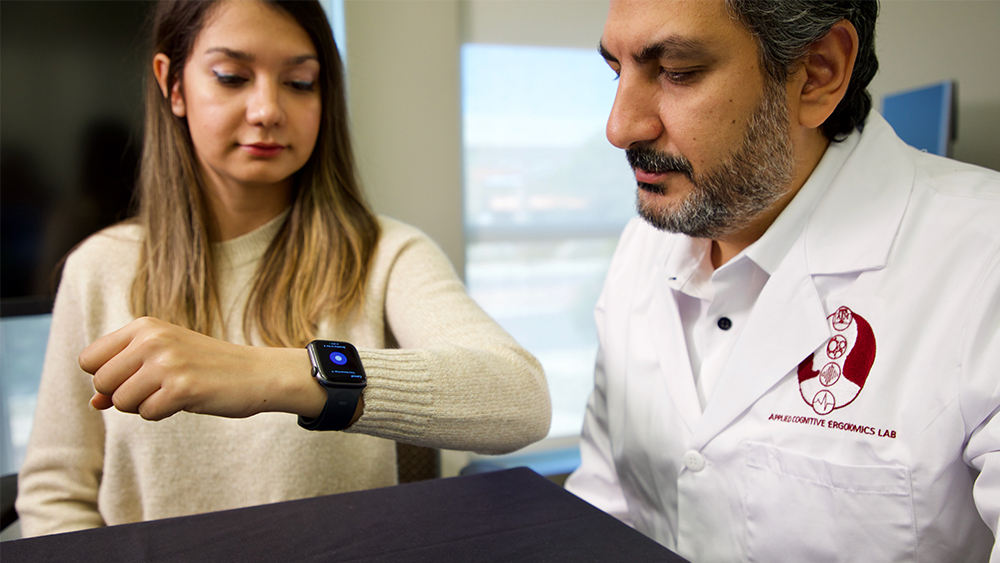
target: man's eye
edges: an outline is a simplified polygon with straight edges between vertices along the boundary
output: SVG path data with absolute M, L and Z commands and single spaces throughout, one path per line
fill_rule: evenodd
M 697 75 L 697 71 L 677 71 L 664 68 L 660 68 L 660 76 L 672 83 L 677 84 L 684 84 L 692 81 Z
M 221 73 L 216 71 L 212 71 L 219 83 L 225 86 L 238 86 L 247 82 L 247 79 L 237 75 Z

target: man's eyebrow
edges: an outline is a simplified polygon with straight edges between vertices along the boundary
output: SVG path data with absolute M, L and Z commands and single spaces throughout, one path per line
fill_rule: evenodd
M 704 43 L 698 40 L 676 37 L 669 37 L 660 41 L 644 46 L 640 52 L 632 57 L 639 65 L 664 58 L 679 59 L 696 59 L 709 57 L 710 51 Z
M 230 58 L 244 62 L 253 62 L 254 58 L 251 54 L 241 51 L 231 49 L 224 47 L 212 47 L 205 51 L 206 54 L 215 53 L 221 53 Z M 288 58 L 284 64 L 287 66 L 296 66 L 308 61 L 318 61 L 318 56 L 310 54 L 304 54 Z
M 710 57 L 710 49 L 701 41 L 677 37 L 669 37 L 659 41 L 645 45 L 638 53 L 631 56 L 637 64 L 645 64 L 649 62 L 665 58 L 680 59 L 697 59 Z M 603 43 L 599 43 L 598 51 L 605 60 L 612 63 L 620 63 L 604 46 Z

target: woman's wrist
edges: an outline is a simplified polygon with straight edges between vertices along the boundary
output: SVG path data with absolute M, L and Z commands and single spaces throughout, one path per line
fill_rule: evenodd
M 258 348 L 265 358 L 260 367 L 265 370 L 270 382 L 266 389 L 265 403 L 262 407 L 261 412 L 285 412 L 311 418 L 317 417 L 322 411 L 327 399 L 327 393 L 313 378 L 311 372 L 312 368 L 305 349 L 278 348 Z

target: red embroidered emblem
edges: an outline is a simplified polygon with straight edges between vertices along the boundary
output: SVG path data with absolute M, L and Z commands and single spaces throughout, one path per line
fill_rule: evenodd
M 822 348 L 801 362 L 798 367 L 798 377 L 801 395 L 817 414 L 824 415 L 850 404 L 863 388 L 875 359 L 876 345 L 874 334 L 868 322 L 847 307 L 841 307 L 827 318 L 835 333 Z

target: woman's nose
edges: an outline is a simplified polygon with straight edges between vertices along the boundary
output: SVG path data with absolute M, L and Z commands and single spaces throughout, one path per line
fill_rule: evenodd
M 281 124 L 284 119 L 284 111 L 281 104 L 279 85 L 275 84 L 268 80 L 261 80 L 256 85 L 247 103 L 247 119 L 250 124 L 266 127 L 273 127 Z

